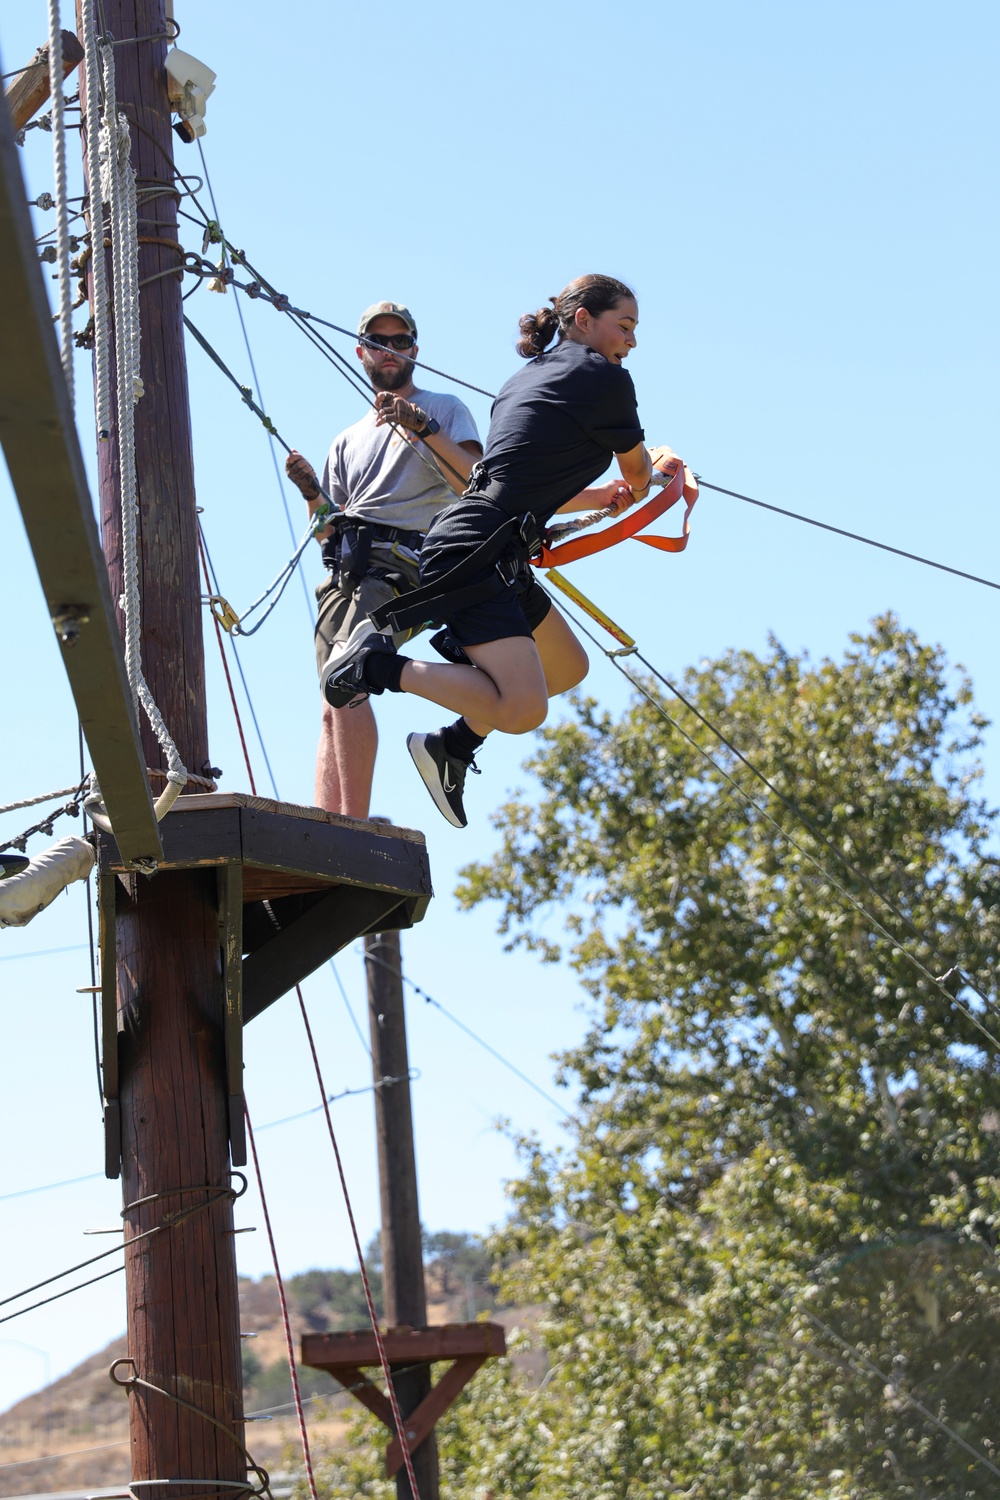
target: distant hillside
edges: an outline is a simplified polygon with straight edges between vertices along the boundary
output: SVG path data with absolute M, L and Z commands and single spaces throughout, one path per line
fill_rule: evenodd
M 122 1336 L 43 1390 L 19 1402 L 0 1416 L 0 1496 L 126 1485 L 129 1479 L 127 1395 L 108 1378 L 109 1366 L 127 1350 Z M 283 1406 L 292 1400 L 276 1286 L 273 1276 L 256 1280 L 240 1278 L 241 1331 L 256 1336 L 243 1341 L 245 1409 L 249 1414 Z M 468 1321 L 495 1306 L 485 1253 L 479 1241 L 461 1233 L 428 1236 L 427 1285 L 430 1323 Z M 312 1270 L 290 1279 L 286 1285 L 296 1350 L 303 1333 L 366 1327 L 368 1318 L 359 1272 Z M 318 1410 L 314 1402 L 308 1407 L 310 1432 L 334 1441 L 345 1428 L 344 1408 L 349 1400 L 324 1372 L 298 1367 L 302 1395 L 325 1397 Z M 247 1445 L 257 1461 L 273 1469 L 279 1467 L 285 1445 L 296 1438 L 294 1413 L 289 1409 L 247 1426 Z M 369 1253 L 368 1261 L 375 1278 L 376 1300 L 382 1309 L 377 1253 Z M 514 1313 L 497 1315 L 506 1323 L 516 1322 Z

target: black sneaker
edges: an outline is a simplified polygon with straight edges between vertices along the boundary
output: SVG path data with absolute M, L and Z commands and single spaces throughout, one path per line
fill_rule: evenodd
M 371 686 L 364 678 L 364 664 L 367 657 L 374 652 L 395 654 L 395 647 L 391 636 L 385 636 L 375 632 L 366 616 L 355 628 L 339 651 L 335 648 L 323 670 L 321 681 L 324 694 L 331 706 L 339 708 L 364 699 L 371 694 L 383 692 L 383 688 Z
M 466 776 L 469 770 L 479 775 L 476 765 L 448 755 L 445 748 L 443 731 L 424 733 L 410 733 L 407 738 L 407 748 L 438 809 L 452 826 L 463 829 L 467 824 L 462 798 Z
M 0 880 L 21 874 L 26 870 L 30 862 L 27 856 L 11 851 L 2 851 L 0 855 Z

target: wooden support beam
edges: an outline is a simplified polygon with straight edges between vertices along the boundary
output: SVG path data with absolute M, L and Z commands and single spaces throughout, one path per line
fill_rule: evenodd
M 421 1327 L 428 1321 L 411 1099 L 400 940 L 396 931 L 374 931 L 365 937 L 364 944 L 371 1047 L 379 1186 L 385 1317 L 390 1325 Z M 438 1456 L 432 1421 L 419 1438 L 408 1438 L 416 1484 L 421 1500 L 439 1500 L 440 1488 Z M 414 1430 L 412 1415 L 424 1410 L 431 1395 L 431 1370 L 426 1363 L 400 1373 L 394 1384 L 406 1434 Z M 414 1500 L 400 1450 L 398 1464 L 387 1472 L 396 1476 L 397 1500 Z M 397 1079 L 391 1086 L 379 1087 L 380 1079 Z
M 430 1385 L 430 1370 L 427 1371 L 429 1390 L 419 1403 L 404 1419 L 405 1436 L 411 1450 L 419 1450 L 432 1433 L 437 1422 L 454 1402 L 487 1358 L 485 1354 L 458 1357 L 434 1385 Z M 393 1435 L 386 1454 L 386 1472 L 389 1477 L 397 1476 L 403 1467 L 403 1451 L 398 1435 Z
M 242 1000 L 243 918 L 242 864 L 228 864 L 218 870 L 220 941 L 222 961 L 225 1009 L 225 1036 L 230 1150 L 232 1164 L 237 1167 L 245 1165 L 247 1161 L 243 1076 L 243 1023 Z
M 274 935 L 268 942 L 247 956 L 243 965 L 243 1014 L 245 1022 L 251 1020 L 359 935 L 377 925 L 401 904 L 399 893 L 344 886 L 336 888 L 322 896 L 291 924 Z
M 7 109 L 0 105 L 0 350 L 0 438 L 51 618 L 60 640 L 62 659 L 123 860 L 157 859 L 162 853 L 109 584 L 27 206 L 25 188 Z
M 49 48 L 47 43 L 37 50 L 30 64 L 18 74 L 5 90 L 5 98 L 15 133 L 24 128 L 50 97 Z M 64 79 L 78 67 L 84 56 L 83 48 L 74 32 L 62 30 L 63 72 Z

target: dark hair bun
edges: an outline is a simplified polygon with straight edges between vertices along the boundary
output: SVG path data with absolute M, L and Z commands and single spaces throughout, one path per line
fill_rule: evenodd
M 517 352 L 524 358 L 532 358 L 542 353 L 554 337 L 559 327 L 559 319 L 554 309 L 550 307 L 539 309 L 536 313 L 523 315 L 519 320 L 519 327 L 521 336 L 516 345 Z

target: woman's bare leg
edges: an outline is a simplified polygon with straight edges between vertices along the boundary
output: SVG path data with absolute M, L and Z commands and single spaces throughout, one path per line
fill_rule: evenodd
M 532 638 L 513 637 L 465 648 L 474 666 L 431 663 L 408 659 L 403 669 L 400 685 L 404 691 L 426 699 L 463 716 L 471 726 L 493 728 L 516 734 L 529 732 L 545 721 L 548 699 L 546 681 L 538 651 Z
M 533 638 L 541 664 L 548 698 L 562 694 L 578 684 L 587 674 L 589 662 L 585 651 L 563 615 L 554 606 L 535 631 Z M 478 720 L 463 711 L 463 718 L 474 735 L 484 738 L 497 726 L 484 720 Z
M 587 674 L 590 665 L 586 652 L 565 618 L 554 605 L 536 629 L 533 636 L 545 676 L 547 691 L 550 698 L 568 691 L 580 683 Z

